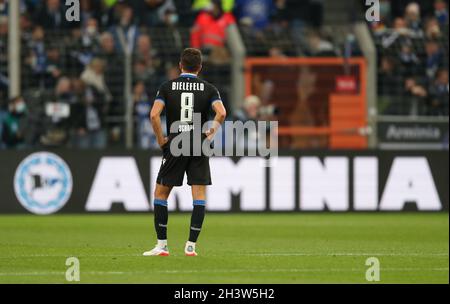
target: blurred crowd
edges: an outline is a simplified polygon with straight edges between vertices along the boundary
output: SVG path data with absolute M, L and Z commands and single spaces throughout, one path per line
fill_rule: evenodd
M 290 53 L 289 49 L 267 44 L 267 33 L 283 34 L 287 30 L 298 31 L 310 26 L 318 28 L 322 20 L 321 0 L 143 0 L 139 1 L 123 0 L 80 0 L 80 22 L 69 22 L 66 18 L 66 8 L 64 0 L 20 0 L 21 53 L 22 57 L 22 95 L 8 100 L 7 49 L 9 0 L 0 0 L 0 147 L 66 146 L 84 148 L 102 148 L 106 146 L 124 146 L 124 114 L 126 110 L 125 81 L 127 73 L 131 73 L 136 131 L 135 142 L 142 148 L 158 147 L 147 117 L 158 87 L 164 81 L 178 76 L 178 55 L 181 49 L 189 46 L 201 48 L 205 56 L 204 77 L 217 85 L 223 94 L 224 101 L 227 102 L 227 80 L 222 87 L 220 82 L 229 72 L 230 55 L 226 46 L 226 29 L 231 24 L 238 24 L 247 36 L 266 43 L 262 55 Z M 319 55 L 320 46 L 310 51 L 311 55 Z M 316 45 L 321 45 L 318 32 L 314 35 Z M 127 63 L 132 68 L 127 72 Z
M 134 140 L 137 146 L 148 149 L 157 147 L 148 117 L 158 86 L 164 81 L 178 76 L 178 58 L 180 50 L 190 46 L 202 49 L 205 61 L 202 77 L 218 86 L 227 107 L 230 84 L 230 54 L 226 44 L 226 29 L 231 24 L 238 24 L 249 56 L 263 56 L 277 58 L 289 56 L 354 56 L 361 53 L 350 34 L 343 46 L 334 41 L 335 31 L 323 31 L 323 0 L 80 0 L 80 22 L 67 22 L 65 0 L 20 0 L 21 53 L 22 61 L 21 95 L 8 100 L 7 47 L 9 0 L 0 0 L 0 148 L 11 147 L 64 146 L 83 148 L 99 148 L 124 145 L 125 119 L 127 99 L 132 99 L 135 124 Z M 380 0 L 381 21 L 370 23 L 379 51 L 379 78 L 380 112 L 386 114 L 417 115 L 448 115 L 448 1 Z M 263 94 L 245 99 L 242 109 L 232 109 L 229 119 L 256 120 L 273 116 L 276 111 L 268 106 Z M 268 81 L 261 86 L 264 92 L 274 90 Z M 132 78 L 128 91 L 126 80 Z
M 384 114 L 391 115 L 418 115 L 449 116 L 449 79 L 448 75 L 449 59 L 448 32 L 449 27 L 448 12 L 448 1 L 441 0 L 425 1 L 398 1 L 380 0 L 381 21 L 370 24 L 378 47 L 379 69 L 379 78 L 378 83 L 380 100 L 379 111 Z

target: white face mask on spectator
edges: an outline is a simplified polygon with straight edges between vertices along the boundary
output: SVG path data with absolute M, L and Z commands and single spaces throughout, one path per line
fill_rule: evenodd
M 173 14 L 169 14 L 168 19 L 169 24 L 174 25 L 178 22 L 178 15 L 176 14 L 171 13 Z
M 10 111 L 16 113 L 16 114 L 20 114 L 24 113 L 26 109 L 26 105 L 24 101 L 20 101 L 15 104 L 10 106 Z
M 88 26 L 86 30 L 87 34 L 92 36 L 96 34 L 97 32 L 97 28 L 94 26 Z

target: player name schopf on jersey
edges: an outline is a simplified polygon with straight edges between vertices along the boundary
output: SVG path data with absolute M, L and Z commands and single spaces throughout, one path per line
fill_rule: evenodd
M 172 82 L 172 89 L 173 91 L 177 90 L 186 91 L 204 91 L 205 87 L 205 84 L 200 82 Z

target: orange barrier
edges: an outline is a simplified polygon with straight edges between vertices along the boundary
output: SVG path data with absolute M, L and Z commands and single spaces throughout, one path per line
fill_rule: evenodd
M 245 65 L 246 95 L 256 94 L 253 91 L 253 85 L 254 69 L 257 67 L 280 67 L 281 75 L 284 69 L 294 66 L 330 67 L 355 66 L 358 68 L 358 78 L 359 76 L 358 89 L 354 92 L 332 92 L 327 96 L 328 118 L 328 126 L 299 126 L 293 125 L 280 127 L 278 134 L 285 137 L 318 136 L 327 137 L 328 147 L 336 149 L 362 149 L 367 148 L 368 143 L 366 133 L 359 131 L 367 126 L 366 89 L 366 63 L 364 58 L 352 58 L 348 59 L 340 58 L 247 58 Z

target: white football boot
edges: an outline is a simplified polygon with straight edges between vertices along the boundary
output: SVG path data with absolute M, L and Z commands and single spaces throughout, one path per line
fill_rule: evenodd
M 144 256 L 169 256 L 169 252 L 168 247 L 166 242 L 164 243 L 158 241 L 158 243 L 152 250 L 144 252 L 143 255 Z
M 195 245 L 196 243 L 188 241 L 185 246 L 185 255 L 188 256 L 197 256 L 197 254 L 195 250 Z

